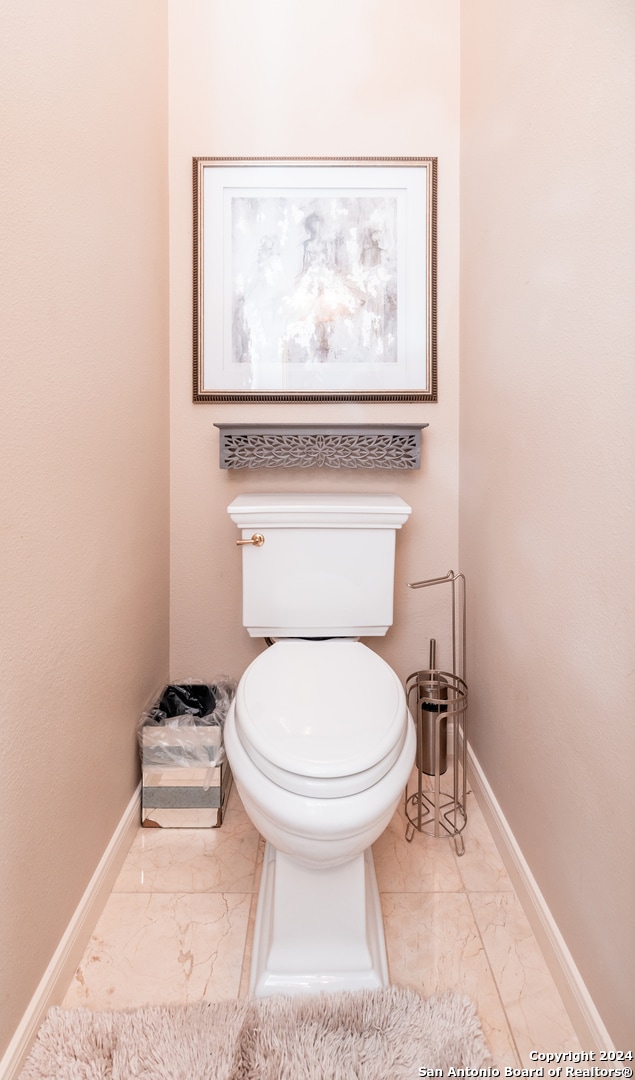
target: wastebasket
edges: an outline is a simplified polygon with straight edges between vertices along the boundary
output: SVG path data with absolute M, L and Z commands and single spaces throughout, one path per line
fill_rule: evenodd
M 151 708 L 142 714 L 138 728 L 142 770 L 142 826 L 147 827 L 176 828 L 212 828 L 221 826 L 232 780 L 223 745 L 223 724 L 237 685 L 233 679 L 222 677 L 212 683 L 192 682 L 167 685 Z

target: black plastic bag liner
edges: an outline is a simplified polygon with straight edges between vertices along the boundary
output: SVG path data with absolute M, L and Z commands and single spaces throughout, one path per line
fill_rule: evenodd
M 160 699 L 148 715 L 148 723 L 163 723 L 167 720 L 181 716 L 189 716 L 201 718 L 208 718 L 215 712 L 217 687 L 204 684 L 185 684 L 181 685 L 171 684 L 165 688 Z

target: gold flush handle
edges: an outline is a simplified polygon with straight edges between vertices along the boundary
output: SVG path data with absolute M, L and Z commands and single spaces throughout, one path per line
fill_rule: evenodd
M 252 545 L 259 547 L 263 545 L 265 541 L 264 535 L 260 533 L 255 533 L 248 539 L 239 539 L 235 542 L 239 546 Z

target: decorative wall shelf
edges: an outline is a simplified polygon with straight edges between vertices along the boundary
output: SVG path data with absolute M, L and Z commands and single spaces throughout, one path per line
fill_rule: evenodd
M 220 467 L 225 469 L 286 468 L 304 468 L 315 467 L 346 468 L 419 469 L 420 465 L 421 430 L 429 424 L 334 424 L 330 425 L 310 424 L 218 424 L 213 425 L 220 430 Z

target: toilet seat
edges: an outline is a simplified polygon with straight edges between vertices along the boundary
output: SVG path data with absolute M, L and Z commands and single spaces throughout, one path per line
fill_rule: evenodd
M 236 731 L 248 755 L 260 771 L 280 787 L 300 795 L 319 798 L 337 798 L 367 790 L 387 773 L 401 753 L 407 733 L 405 694 L 397 675 L 380 657 L 358 641 L 334 639 L 324 641 L 280 640 L 254 660 L 239 682 L 235 704 Z

